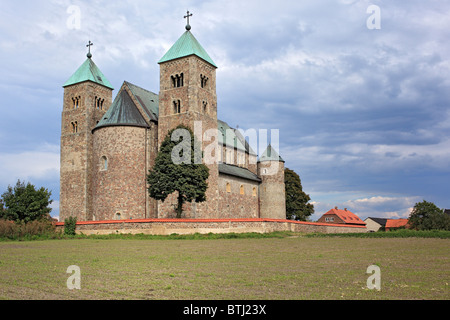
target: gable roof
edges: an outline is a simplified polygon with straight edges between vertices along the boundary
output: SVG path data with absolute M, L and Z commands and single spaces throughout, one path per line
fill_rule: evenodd
M 385 218 L 369 217 L 364 220 L 365 222 L 368 219 L 370 219 L 382 226 L 385 226 L 386 222 L 389 219 Z
M 66 82 L 63 86 L 64 87 L 87 81 L 91 81 L 95 83 L 99 84 L 111 89 L 114 89 L 111 84 L 106 78 L 100 70 L 95 64 L 91 58 L 88 58 Z
M 269 144 L 268 146 L 261 156 L 258 162 L 271 161 L 276 161 L 285 162 L 272 146 Z
M 93 130 L 95 130 L 103 127 L 116 126 L 130 126 L 147 127 L 149 126 L 134 103 L 127 91 L 128 90 L 121 90 L 108 110 Z
M 357 215 L 348 210 L 343 210 L 334 208 L 325 213 L 324 216 L 327 215 L 335 215 L 337 216 L 347 224 L 367 225 L 366 224 L 366 223 L 361 220 Z
M 387 221 L 385 227 L 386 229 L 393 228 L 405 227 L 407 225 L 408 221 L 408 219 L 387 219 Z
M 124 83 L 130 90 L 133 95 L 139 103 L 146 114 L 150 120 L 154 121 L 158 121 L 159 111 L 159 95 L 147 90 L 133 84 L 129 82 L 125 81 Z
M 219 169 L 219 173 L 230 175 L 249 180 L 260 182 L 261 180 L 257 175 L 245 168 L 240 167 L 223 163 L 219 163 L 218 167 Z
M 197 40 L 189 30 L 186 30 L 182 35 L 168 51 L 161 59 L 158 63 L 161 63 L 192 55 L 195 55 L 204 60 L 213 66 L 217 68 L 214 62 L 207 53 Z

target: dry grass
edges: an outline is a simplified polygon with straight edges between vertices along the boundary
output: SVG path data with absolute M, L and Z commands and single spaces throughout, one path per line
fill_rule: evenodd
M 34 241 L 30 242 L 0 242 L 0 299 L 207 299 L 216 300 L 229 299 L 233 300 L 324 299 L 450 299 L 449 239 L 403 238 L 391 239 L 335 238 L 319 238 L 291 237 L 280 239 L 162 240 L 103 240 L 93 239 Z M 381 291 L 366 289 L 367 267 L 376 263 L 381 269 Z M 65 284 L 69 276 L 65 271 L 69 265 L 78 265 L 81 270 L 81 290 L 68 290 Z

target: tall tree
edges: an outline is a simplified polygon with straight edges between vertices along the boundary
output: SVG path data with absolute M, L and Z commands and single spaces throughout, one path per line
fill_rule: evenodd
M 10 220 L 28 222 L 42 218 L 48 218 L 52 209 L 48 206 L 54 201 L 50 199 L 51 195 L 51 191 L 49 191 L 43 187 L 36 189 L 35 186 L 28 182 L 27 184 L 18 180 L 14 187 L 8 186 L 7 191 L 2 194 L 1 196 L 4 208 L 0 213 L 5 219 Z
M 313 204 L 307 203 L 311 200 L 309 195 L 304 192 L 302 188 L 301 181 L 299 175 L 289 168 L 285 168 L 285 175 L 286 215 L 287 219 L 293 219 L 301 221 L 307 221 L 310 215 L 314 213 L 314 208 Z
M 423 201 L 415 204 L 409 218 L 409 224 L 411 228 L 419 230 L 426 230 L 439 229 L 450 230 L 450 216 L 444 213 L 444 210 L 437 207 L 434 203 L 423 200 Z
M 154 166 L 147 176 L 148 188 L 150 197 L 164 202 L 169 195 L 175 192 L 177 193 L 177 218 L 181 218 L 184 203 L 193 201 L 200 202 L 206 201 L 206 192 L 208 185 L 206 181 L 209 176 L 209 170 L 207 166 L 201 163 L 201 150 L 199 155 L 199 147 L 195 148 L 196 141 L 191 129 L 185 126 L 181 125 L 176 128 L 171 130 L 162 142 L 161 146 L 156 158 Z M 176 142 L 179 137 L 183 138 L 181 142 Z

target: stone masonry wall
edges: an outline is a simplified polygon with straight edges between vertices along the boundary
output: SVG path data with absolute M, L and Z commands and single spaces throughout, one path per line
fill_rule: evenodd
M 70 216 L 76 217 L 80 220 L 88 220 L 92 218 L 90 214 L 92 203 L 91 177 L 92 149 L 92 135 L 91 131 L 107 110 L 112 101 L 112 90 L 103 86 L 88 81 L 64 88 L 64 97 L 62 114 L 61 129 L 60 170 L 60 218 L 64 219 Z M 96 107 L 96 98 L 103 100 L 102 108 Z M 75 106 L 74 102 L 74 98 L 79 101 Z M 76 123 L 76 131 L 72 125 Z
M 211 129 L 217 130 L 217 105 L 215 75 L 215 68 L 197 57 L 193 55 L 160 64 L 160 82 L 158 132 L 159 146 L 169 131 L 180 124 L 190 127 L 199 140 L 203 141 L 203 137 L 206 130 Z M 202 203 L 186 204 L 183 210 L 183 217 L 188 218 L 192 217 L 201 218 L 215 218 L 217 214 L 218 198 L 217 184 L 218 180 L 218 166 L 216 162 L 207 165 L 209 169 L 208 188 L 206 192 L 206 201 Z M 175 209 L 176 205 L 176 195 L 172 194 L 163 202 L 158 202 L 158 218 L 176 217 Z M 183 85 L 173 87 L 172 77 L 179 75 L 183 74 Z M 218 150 L 217 141 L 203 142 L 202 150 L 213 143 Z M 174 101 L 180 101 L 180 113 L 174 111 Z M 209 79 L 202 88 L 201 81 L 201 76 L 205 76 Z M 198 133 L 194 124 L 197 120 L 202 126 Z
M 259 218 L 258 201 L 258 189 L 259 183 L 220 173 L 218 186 L 219 188 L 219 205 L 220 219 L 233 218 Z
M 155 217 L 155 207 L 147 205 L 150 200 L 147 189 L 146 176 L 148 169 L 147 164 L 146 143 L 150 137 L 150 130 L 146 128 L 127 126 L 111 126 L 97 129 L 94 133 L 94 151 L 93 156 L 94 160 L 93 173 L 93 212 L 94 220 L 135 219 L 141 219 Z M 107 167 L 105 167 L 105 158 L 107 162 Z
M 190 234 L 199 233 L 203 234 L 212 233 L 239 233 L 250 232 L 265 233 L 279 231 L 288 231 L 300 233 L 359 233 L 368 232 L 365 227 L 348 226 L 328 224 L 324 224 L 312 222 L 301 222 L 289 220 L 263 219 L 145 219 L 143 220 L 105 221 L 93 222 L 78 222 L 76 230 L 78 234 L 82 233 L 87 235 L 94 234 L 141 234 L 168 235 L 175 233 L 178 234 Z M 65 224 L 61 222 L 56 224 L 58 230 L 63 230 Z
M 276 161 L 266 161 L 258 163 L 258 173 L 262 180 L 259 188 L 260 208 L 260 218 L 282 219 L 286 219 L 285 193 L 284 172 L 284 163 Z

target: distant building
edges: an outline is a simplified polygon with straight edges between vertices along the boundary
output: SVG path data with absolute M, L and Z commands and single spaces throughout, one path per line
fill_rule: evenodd
M 408 219 L 391 219 L 385 218 L 369 217 L 363 221 L 366 223 L 367 230 L 370 232 L 375 232 L 380 230 L 381 228 L 381 231 L 387 231 L 392 230 L 398 228 L 407 228 L 408 226 Z
M 408 226 L 408 219 L 388 219 L 385 226 L 385 230 L 387 231 L 399 228 L 407 228 Z
M 366 222 L 367 231 L 370 232 L 375 232 L 381 229 L 384 230 L 386 223 L 388 219 L 385 218 L 369 217 L 364 220 L 365 224 Z
M 318 221 L 318 222 L 322 223 L 339 224 L 354 225 L 358 225 L 365 226 L 366 224 L 365 222 L 361 220 L 358 216 L 345 208 L 343 210 L 336 207 L 335 208 L 330 210 L 323 215 Z

